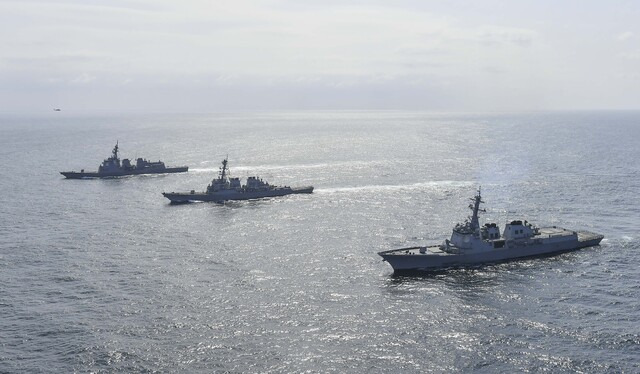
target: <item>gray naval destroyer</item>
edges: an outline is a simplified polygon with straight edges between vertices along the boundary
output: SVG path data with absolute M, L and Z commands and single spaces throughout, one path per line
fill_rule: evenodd
M 515 220 L 506 224 L 502 235 L 498 226 L 492 222 L 480 227 L 478 213 L 486 211 L 480 208 L 481 198 L 480 189 L 468 207 L 473 211 L 472 216 L 463 223 L 457 224 L 454 228 L 450 239 L 446 239 L 441 245 L 421 247 L 411 247 L 379 252 L 378 254 L 393 267 L 395 273 L 408 273 L 440 270 L 449 268 L 474 266 L 485 263 L 494 263 L 529 257 L 542 256 L 547 256 L 591 246 L 599 245 L 604 236 L 586 231 L 574 231 L 554 226 L 550 227 L 537 227 L 527 221 Z
M 245 200 L 281 196 L 292 194 L 313 193 L 313 186 L 300 187 L 278 186 L 272 185 L 257 177 L 248 177 L 245 185 L 241 185 L 240 178 L 229 178 L 228 160 L 224 159 L 217 178 L 212 181 L 207 187 L 206 191 L 200 192 L 193 190 L 189 192 L 163 192 L 162 194 L 173 203 L 185 203 L 193 201 L 211 201 L 220 203 L 229 200 Z
M 152 162 L 138 157 L 134 166 L 129 159 L 120 160 L 118 153 L 119 148 L 117 142 L 113 149 L 111 156 L 104 160 L 97 171 L 91 171 L 87 172 L 83 169 L 79 172 L 71 171 L 59 173 L 70 179 L 99 178 L 126 176 L 131 175 L 148 174 L 171 173 L 188 172 L 188 166 L 172 167 L 166 167 L 162 161 Z

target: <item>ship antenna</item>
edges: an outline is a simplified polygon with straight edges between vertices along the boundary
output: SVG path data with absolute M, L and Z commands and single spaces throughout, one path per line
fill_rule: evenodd
M 480 209 L 480 203 L 484 203 L 481 199 L 481 187 L 479 187 L 478 190 L 477 195 L 473 198 L 471 200 L 473 203 L 469 205 L 469 207 L 473 212 L 473 214 L 471 218 L 471 226 L 473 230 L 480 228 L 478 214 L 480 212 L 486 212 L 486 210 L 484 209 Z
M 113 154 L 114 159 L 118 159 L 118 139 L 117 142 L 112 152 Z
M 220 180 L 224 181 L 223 180 L 225 179 L 227 166 L 228 158 L 228 154 L 227 157 L 223 160 L 222 165 L 223 165 L 221 169 L 220 176 Z

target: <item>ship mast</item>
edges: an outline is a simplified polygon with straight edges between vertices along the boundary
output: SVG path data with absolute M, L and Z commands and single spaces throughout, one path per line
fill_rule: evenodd
M 115 161 L 116 160 L 118 159 L 118 140 L 112 152 L 112 157 Z
M 480 227 L 479 222 L 478 213 L 481 212 L 486 212 L 486 210 L 484 209 L 480 209 L 480 203 L 484 203 L 481 199 L 481 189 L 479 186 L 477 193 L 477 195 L 473 198 L 471 200 L 473 203 L 469 205 L 469 207 L 473 212 L 473 214 L 471 218 L 471 227 L 474 231 L 478 229 Z
M 225 180 L 227 169 L 227 162 L 228 162 L 227 158 L 226 158 L 223 160 L 222 165 L 223 165 L 220 172 L 219 177 L 220 180 L 223 181 Z

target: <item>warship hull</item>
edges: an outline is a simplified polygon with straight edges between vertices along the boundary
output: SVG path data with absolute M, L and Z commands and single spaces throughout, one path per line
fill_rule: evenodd
M 176 173 L 187 172 L 189 167 L 172 167 L 168 168 L 159 169 L 135 170 L 120 171 L 106 172 L 59 172 L 68 179 L 77 179 L 100 178 L 109 178 L 126 176 L 133 175 L 153 174 Z
M 467 254 L 461 253 L 457 254 L 442 251 L 439 246 L 404 248 L 380 252 L 378 254 L 393 267 L 395 274 L 438 271 L 449 268 L 472 267 L 484 264 L 504 262 L 532 257 L 550 256 L 583 248 L 599 245 L 604 236 L 586 231 L 578 231 L 573 240 L 565 240 L 540 244 L 532 244 L 514 243 L 510 246 Z
M 297 187 L 291 188 L 287 187 L 277 188 L 265 191 L 251 191 L 225 190 L 208 194 L 204 192 L 194 192 L 196 191 L 181 193 L 172 192 L 170 193 L 163 192 L 162 194 L 174 204 L 185 203 L 195 201 L 203 201 L 222 202 L 230 200 L 245 200 L 283 196 L 293 194 L 309 194 L 313 192 L 313 187 Z

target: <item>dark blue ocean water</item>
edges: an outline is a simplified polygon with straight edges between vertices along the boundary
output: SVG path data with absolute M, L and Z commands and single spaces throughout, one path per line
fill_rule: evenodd
M 0 114 L 0 325 L 0 372 L 337 372 L 549 372 L 640 372 L 640 146 L 640 112 L 611 112 L 488 114 L 432 114 L 405 112 L 320 112 L 188 115 L 83 116 L 64 112 L 35 115 Z M 419 277 L 393 277 L 391 268 L 376 255 L 379 250 L 441 242 L 468 213 L 468 199 L 481 184 L 487 212 L 482 218 L 500 223 L 519 217 L 538 224 L 590 230 L 606 235 L 601 246 L 549 258 L 528 260 Z M 315 194 L 226 204 L 198 203 L 174 206 L 161 196 L 161 191 L 203 189 L 215 175 L 220 162 L 227 154 L 234 176 L 258 175 L 275 184 L 316 186 Z M 143 157 L 192 167 L 187 174 L 140 176 L 106 180 L 64 180 L 59 171 L 97 168 L 118 139 L 123 157 Z

